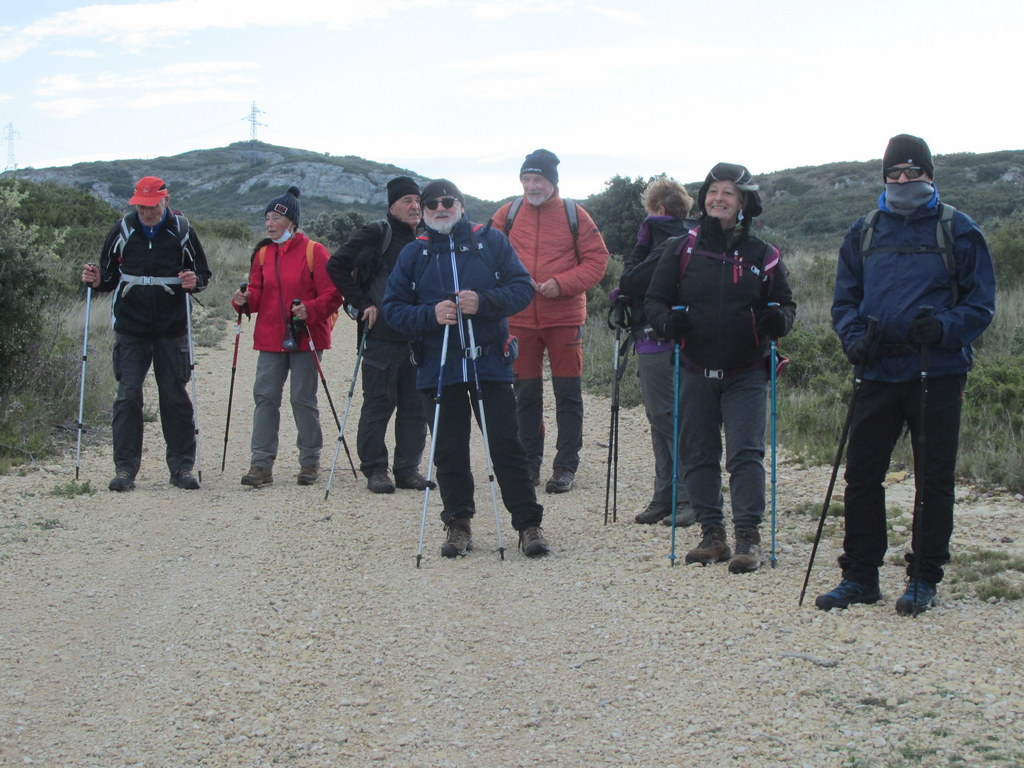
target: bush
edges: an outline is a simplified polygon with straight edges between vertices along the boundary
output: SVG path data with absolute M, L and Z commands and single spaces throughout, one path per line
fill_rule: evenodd
M 987 238 L 995 266 L 1000 287 L 1009 288 L 1024 284 L 1024 216 L 1018 215 L 1017 217 L 1002 221 Z

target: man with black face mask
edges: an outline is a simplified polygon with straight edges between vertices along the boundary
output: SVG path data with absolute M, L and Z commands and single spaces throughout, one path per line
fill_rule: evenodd
M 992 321 L 995 305 L 995 279 L 991 257 L 982 233 L 968 216 L 939 202 L 931 152 L 922 138 L 903 134 L 891 138 L 882 163 L 884 190 L 879 199 L 879 209 L 854 223 L 841 246 L 832 310 L 833 326 L 861 382 L 851 421 L 846 470 L 844 553 L 839 558 L 843 579 L 835 589 L 816 598 L 816 606 L 825 610 L 881 600 L 878 572 L 887 549 L 884 480 L 897 439 L 906 423 L 913 441 L 917 493 L 912 551 L 906 554 L 908 585 L 895 606 L 900 615 L 916 615 L 934 605 L 937 585 L 950 558 L 949 543 L 953 527 L 954 484 L 962 397 L 973 357 L 971 344 Z

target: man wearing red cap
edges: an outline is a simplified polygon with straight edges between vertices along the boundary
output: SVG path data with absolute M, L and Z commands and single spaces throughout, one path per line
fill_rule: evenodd
M 113 291 L 112 312 L 116 338 L 113 353 L 114 372 L 119 384 L 112 412 L 113 449 L 116 474 L 107 487 L 118 492 L 133 490 L 141 461 L 143 434 L 143 382 L 151 364 L 157 381 L 162 426 L 171 485 L 188 490 L 198 489 L 200 484 L 192 472 L 197 448 L 193 406 L 186 387 L 191 375 L 186 293 L 197 293 L 205 288 L 211 276 L 202 244 L 185 217 L 168 208 L 169 193 L 163 180 L 153 175 L 140 178 L 128 203 L 137 209 L 114 224 L 102 248 L 99 265 L 85 264 L 81 279 L 97 291 Z

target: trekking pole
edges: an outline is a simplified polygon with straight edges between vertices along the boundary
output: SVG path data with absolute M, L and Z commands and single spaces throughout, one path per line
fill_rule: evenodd
M 475 343 L 473 319 L 469 316 L 466 320 L 470 345 L 469 356 L 473 365 L 473 373 L 479 419 L 484 446 L 485 461 L 495 519 L 497 540 L 500 559 L 504 560 L 505 549 L 496 496 L 495 483 L 495 476 L 492 463 L 487 425 L 484 405 L 477 367 L 477 358 L 479 351 Z M 463 319 L 462 311 L 459 303 L 456 298 L 456 308 L 459 321 Z
M 613 379 L 610 415 L 609 438 L 606 478 L 604 524 L 608 525 L 609 511 L 609 501 L 611 497 L 612 522 L 617 521 L 617 491 L 618 449 L 620 398 L 620 383 L 625 369 L 631 335 L 622 340 L 622 332 L 625 327 L 624 316 L 624 307 L 617 303 L 609 311 L 607 326 L 615 331 L 613 351 Z
M 309 349 L 319 376 L 320 381 L 329 404 L 337 428 L 341 433 L 341 425 L 321 364 L 310 333 L 307 326 L 306 331 Z M 342 436 L 341 441 L 344 446 L 354 477 L 358 477 L 349 449 Z M 300 299 L 294 298 L 292 304 L 293 307 L 302 303 Z M 304 321 L 297 321 L 300 327 L 305 326 Z M 297 336 L 301 331 L 297 330 L 295 335 Z
M 675 551 L 677 523 L 678 477 L 679 445 L 679 407 L 680 385 L 680 359 L 682 343 L 677 340 L 673 346 L 674 352 L 673 375 L 673 432 L 672 465 L 671 518 L 672 522 L 671 531 L 670 566 L 675 566 L 677 558 Z M 672 311 L 682 310 L 687 312 L 688 306 L 673 306 Z
M 84 410 L 89 330 L 91 311 L 92 284 L 86 284 L 86 301 L 84 321 L 84 332 L 81 358 L 82 362 L 80 382 L 80 393 L 77 426 L 76 456 L 75 467 L 75 478 L 76 482 L 79 478 L 81 455 L 81 445 L 84 426 Z M 90 267 L 95 265 L 89 264 Z
M 777 567 L 777 557 L 776 552 L 777 540 L 776 536 L 777 532 L 777 371 L 778 339 L 773 337 L 770 341 L 770 389 L 771 411 L 771 492 L 771 536 L 770 558 L 771 568 Z M 776 302 L 769 302 L 767 306 L 771 308 L 781 306 Z
M 369 330 L 365 328 L 361 335 L 354 369 L 347 397 L 343 416 L 336 445 L 328 480 L 324 499 L 327 500 L 332 486 L 336 466 L 344 439 L 343 435 L 347 421 L 363 354 Z
M 855 407 L 862 384 L 862 378 L 864 365 L 854 366 L 853 386 L 850 403 L 842 430 L 837 451 L 818 524 L 814 541 L 798 603 L 798 607 L 802 605 L 827 514 L 841 461 L 853 418 Z M 873 340 L 877 329 L 878 318 L 869 315 L 866 337 L 869 341 Z
M 242 318 L 243 312 L 248 317 L 252 318 L 246 303 L 242 309 L 238 309 L 235 333 L 234 349 L 229 389 L 229 395 L 224 435 L 224 442 L 222 456 L 221 472 L 223 473 L 225 469 L 233 395 L 233 390 L 236 376 L 240 337 L 242 330 Z M 244 294 L 248 284 L 244 282 L 240 284 L 239 291 Z
M 199 411 L 196 387 L 195 360 L 191 316 L 191 294 L 185 290 L 186 317 L 189 358 L 189 365 L 194 416 L 195 454 L 194 466 L 199 481 L 202 482 L 202 473 L 200 457 L 200 432 Z
M 925 471 L 917 472 L 917 461 L 915 461 L 915 478 L 917 482 L 917 498 L 915 502 L 912 523 L 911 548 L 913 553 L 912 574 L 914 608 L 911 614 L 915 619 L 920 612 L 917 597 L 918 584 L 922 555 L 919 546 L 923 539 L 919 527 L 923 525 L 925 486 Z M 930 347 L 923 343 L 920 348 L 920 391 L 918 445 L 918 460 L 923 468 L 926 464 L 925 450 L 926 446 L 925 430 L 928 387 L 928 370 L 930 366 Z M 918 318 L 930 317 L 934 308 L 926 305 L 919 308 Z
M 426 485 L 423 504 L 416 562 L 416 568 L 420 567 L 424 545 L 425 531 L 430 493 L 434 485 L 431 481 L 436 450 L 440 406 L 443 387 L 443 375 L 447 353 L 451 326 L 445 324 L 443 334 L 437 386 L 434 399 L 435 409 L 431 434 L 431 443 L 427 468 Z

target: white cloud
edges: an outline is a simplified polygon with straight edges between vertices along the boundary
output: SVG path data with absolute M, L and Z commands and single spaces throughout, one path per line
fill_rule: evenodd
M 67 98 L 37 103 L 36 107 L 47 116 L 56 119 L 64 119 L 75 118 L 93 111 L 99 108 L 101 102 L 95 99 L 79 98 Z

